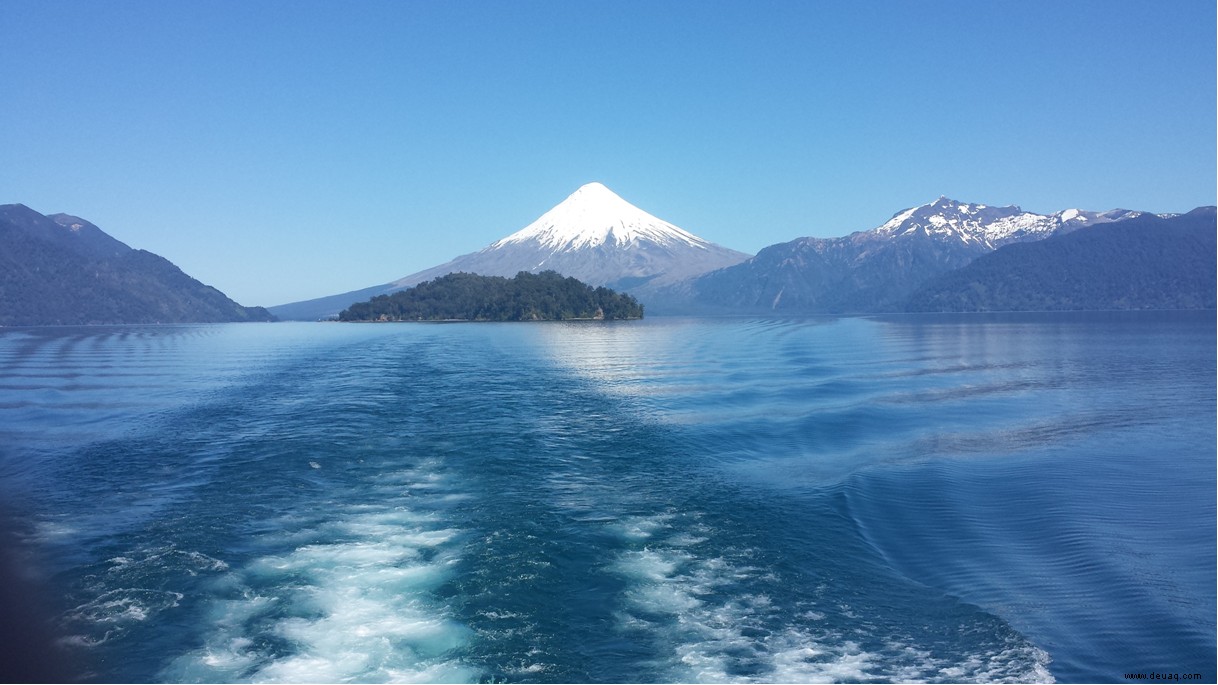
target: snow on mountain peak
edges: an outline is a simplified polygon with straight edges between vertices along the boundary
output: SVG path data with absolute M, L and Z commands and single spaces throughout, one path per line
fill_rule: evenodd
M 654 242 L 662 245 L 681 244 L 705 249 L 711 244 L 634 206 L 599 182 L 592 182 L 582 186 L 563 201 L 524 228 L 494 243 L 486 249 L 491 250 L 515 243 L 536 242 L 555 251 L 569 251 L 595 247 L 606 244 L 625 245 L 638 242 Z
M 1059 228 L 1060 222 L 1055 216 L 1045 216 L 1023 211 L 1019 206 L 991 207 L 983 204 L 965 203 L 941 196 L 933 202 L 900 212 L 874 231 L 879 234 L 894 236 L 920 234 L 960 240 L 967 243 L 974 242 L 993 248 L 1010 241 L 1021 239 L 1031 234 L 1048 234 Z

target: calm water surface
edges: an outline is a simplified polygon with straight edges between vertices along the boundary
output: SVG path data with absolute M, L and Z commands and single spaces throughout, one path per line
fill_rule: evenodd
M 25 548 L 55 596 L 53 623 L 92 681 L 520 681 L 527 682 L 1124 681 L 1126 672 L 1196 673 L 1215 681 L 1215 329 L 1213 313 L 1191 314 L 928 316 L 805 320 L 675 319 L 579 324 L 373 325 L 299 324 L 0 330 L 0 482 Z

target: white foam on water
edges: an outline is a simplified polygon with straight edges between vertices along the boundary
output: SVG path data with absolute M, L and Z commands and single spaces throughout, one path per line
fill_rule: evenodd
M 226 682 L 243 681 L 270 682 L 435 682 L 476 681 L 481 672 L 461 661 L 460 652 L 472 637 L 472 631 L 452 618 L 450 609 L 432 592 L 450 578 L 461 553 L 462 531 L 447 525 L 433 512 L 419 511 L 402 503 L 428 507 L 453 495 L 444 476 L 424 471 L 395 473 L 377 482 L 400 492 L 383 503 L 357 504 L 339 508 L 334 519 L 312 530 L 267 535 L 271 544 L 297 539 L 304 543 L 281 553 L 258 558 L 215 583 L 209 616 L 210 628 L 202 647 L 178 658 L 160 674 L 167 680 Z M 403 489 L 425 493 L 406 498 Z
M 649 548 L 637 551 L 632 551 L 622 554 L 617 564 L 618 570 L 624 575 L 646 581 L 663 581 L 671 578 L 678 568 L 692 557 L 669 550 L 653 550 Z
M 670 526 L 670 521 L 674 517 L 670 514 L 661 514 L 647 517 L 639 516 L 625 517 L 614 526 L 617 533 L 626 540 L 645 540 L 651 537 L 656 533 Z
M 66 612 L 59 620 L 68 633 L 61 641 L 65 644 L 78 647 L 95 647 L 123 634 L 135 624 L 141 623 L 164 611 L 178 606 L 183 597 L 181 593 L 163 590 L 139 588 L 118 588 L 107 592 Z
M 954 682 L 1023 683 L 1051 683 L 1056 682 L 1048 667 L 1052 660 L 1048 653 L 1037 647 L 1019 644 L 1011 644 L 1007 649 L 992 655 L 975 655 L 957 664 L 949 664 L 938 662 L 930 662 L 936 679 Z M 1021 665 L 1030 662 L 1031 668 L 1020 668 Z
M 889 640 L 882 651 L 869 651 L 861 646 L 858 635 L 869 635 L 872 629 L 847 606 L 832 608 L 833 612 L 856 623 L 853 628 L 830 629 L 824 623 L 830 608 L 802 610 L 790 625 L 774 624 L 781 611 L 766 593 L 753 592 L 730 593 L 739 581 L 779 582 L 772 573 L 724 557 L 702 558 L 691 548 L 705 539 L 673 528 L 670 516 L 628 522 L 620 530 L 623 541 L 640 541 L 644 546 L 622 552 L 611 569 L 627 581 L 622 610 L 614 614 L 622 631 L 649 633 L 662 653 L 668 654 L 658 666 L 666 672 L 665 679 L 684 682 L 828 682 L 909 681 L 970 682 L 1053 682 L 1047 653 L 1012 637 L 1006 649 L 951 661 L 896 640 Z M 633 533 L 639 530 L 649 531 L 644 538 Z
M 223 561 L 197 551 L 177 549 L 173 544 L 134 552 L 106 560 L 111 565 L 106 574 L 120 576 L 167 569 L 185 573 L 192 576 L 209 573 L 222 572 L 228 570 L 228 565 Z
M 688 533 L 678 533 L 667 538 L 664 542 L 668 545 L 676 547 L 690 547 L 698 545 L 708 540 L 708 538 Z
M 765 680 L 777 682 L 802 682 L 817 683 L 840 682 L 856 682 L 892 677 L 881 657 L 863 650 L 856 642 L 849 640 L 826 640 L 827 635 L 817 639 L 797 629 L 791 629 L 771 639 L 767 645 L 769 662 L 773 670 L 765 676 Z M 904 674 L 895 678 L 899 683 L 909 679 Z
M 35 523 L 34 534 L 35 539 L 44 543 L 55 543 L 74 538 L 81 532 L 77 526 L 64 521 L 40 520 Z
M 154 614 L 169 608 L 175 607 L 184 596 L 180 593 L 160 590 L 133 588 L 122 588 L 106 592 L 95 599 L 74 608 L 65 614 L 68 620 L 89 623 L 115 623 L 119 624 L 145 620 Z

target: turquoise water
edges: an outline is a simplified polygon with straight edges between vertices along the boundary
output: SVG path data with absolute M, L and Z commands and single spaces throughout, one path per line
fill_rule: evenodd
M 349 325 L 309 324 L 0 330 L 0 474 L 28 555 L 54 600 L 46 613 L 87 681 L 445 681 L 486 682 L 1124 681 L 1127 672 L 1215 674 L 1215 326 L 1207 314 L 924 316 L 808 320 L 684 319 L 558 324 Z

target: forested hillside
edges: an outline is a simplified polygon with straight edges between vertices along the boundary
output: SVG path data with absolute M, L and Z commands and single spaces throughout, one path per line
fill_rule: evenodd
M 643 308 L 634 298 L 603 287 L 594 288 L 578 280 L 550 271 L 533 274 L 522 271 L 512 278 L 461 273 L 449 274 L 390 295 L 381 295 L 351 306 L 339 315 L 340 321 L 433 321 L 438 320 L 515 321 L 594 319 L 635 319 L 643 317 Z
M 1211 309 L 1215 307 L 1216 253 L 1215 209 L 1208 207 L 1165 219 L 1147 214 L 1136 218 L 1080 230 L 1041 241 L 1006 246 L 963 267 L 933 280 L 913 295 L 906 306 L 911 311 L 1008 311 L 1169 309 Z

